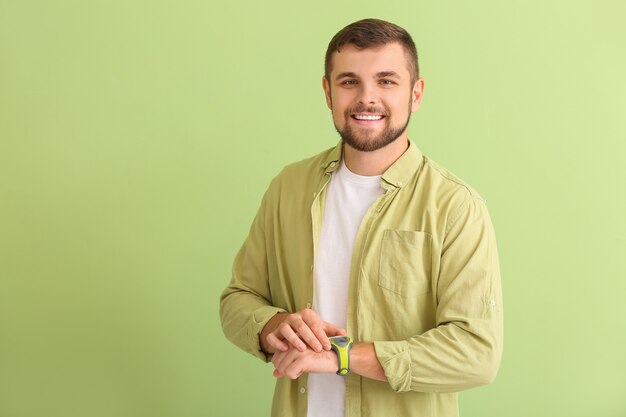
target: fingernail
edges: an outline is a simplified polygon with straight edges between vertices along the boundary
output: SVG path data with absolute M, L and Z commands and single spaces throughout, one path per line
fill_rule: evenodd
M 315 350 L 318 352 L 320 352 L 322 350 L 322 346 L 320 344 L 316 344 L 315 346 Z

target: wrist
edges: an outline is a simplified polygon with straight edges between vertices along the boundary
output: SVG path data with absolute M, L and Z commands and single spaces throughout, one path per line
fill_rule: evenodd
M 337 354 L 331 350 L 327 351 L 324 350 L 317 355 L 322 355 L 325 364 L 322 373 L 333 374 L 337 372 L 339 364 Z
M 353 342 L 351 338 L 346 336 L 335 336 L 330 338 L 329 338 L 331 345 L 331 350 L 336 354 L 338 365 L 336 373 L 343 376 L 347 375 L 350 371 L 350 352 L 353 346 Z

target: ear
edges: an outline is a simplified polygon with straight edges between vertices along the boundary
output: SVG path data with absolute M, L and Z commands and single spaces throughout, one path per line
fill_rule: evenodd
M 414 112 L 418 110 L 420 106 L 425 86 L 424 80 L 420 77 L 415 83 L 412 90 L 411 112 Z
M 325 93 L 326 103 L 327 103 L 327 107 L 332 110 L 332 101 L 330 87 L 328 81 L 324 75 L 322 78 L 322 86 Z

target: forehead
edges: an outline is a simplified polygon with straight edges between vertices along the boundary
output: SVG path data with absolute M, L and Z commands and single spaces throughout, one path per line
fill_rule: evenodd
M 346 45 L 338 52 L 334 52 L 332 56 L 332 65 L 331 78 L 336 74 L 344 72 L 352 72 L 361 76 L 366 76 L 375 74 L 384 71 L 394 71 L 402 76 L 409 77 L 408 63 L 404 49 L 400 43 L 390 43 L 381 46 L 372 48 L 360 49 L 351 44 Z

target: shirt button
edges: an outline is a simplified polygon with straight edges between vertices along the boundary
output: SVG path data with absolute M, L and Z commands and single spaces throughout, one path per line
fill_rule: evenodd
M 305 394 L 306 390 L 303 386 L 301 389 L 300 387 L 300 392 L 301 394 Z
M 313 271 L 314 266 L 312 265 L 310 265 L 310 270 Z
M 398 184 L 398 186 L 402 186 L 403 184 L 403 182 L 399 181 Z
M 333 167 L 336 165 L 336 162 L 331 162 L 330 166 Z
M 310 309 L 311 307 L 311 303 L 307 303 L 306 306 L 306 307 Z

